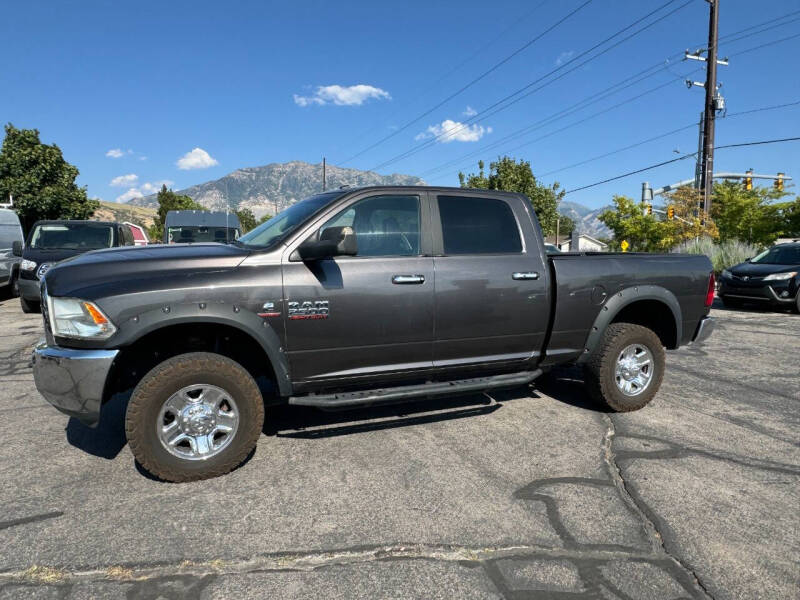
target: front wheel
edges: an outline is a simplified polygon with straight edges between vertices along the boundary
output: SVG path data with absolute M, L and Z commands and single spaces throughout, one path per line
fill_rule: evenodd
M 263 426 L 264 408 L 261 393 L 251 375 L 237 362 L 218 354 L 198 352 L 178 355 L 163 362 L 147 373 L 135 388 L 127 409 L 125 424 L 127 438 L 134 456 L 147 471 L 164 480 L 182 482 L 210 478 L 225 474 L 237 467 L 254 449 Z
M 586 366 L 586 383 L 591 396 L 616 412 L 626 412 L 640 409 L 650 402 L 657 392 L 662 382 L 665 365 L 665 351 L 658 336 L 651 330 L 643 326 L 626 323 L 616 323 L 608 326 L 600 343 Z
M 29 314 L 32 313 L 37 313 L 41 312 L 40 302 L 27 300 L 23 297 L 20 297 L 20 302 L 23 313 Z

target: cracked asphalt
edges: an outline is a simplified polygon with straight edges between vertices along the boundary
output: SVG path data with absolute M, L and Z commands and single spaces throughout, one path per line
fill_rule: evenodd
M 535 387 L 378 409 L 328 413 L 289 407 L 270 410 L 258 449 L 242 467 L 225 477 L 186 485 L 156 482 L 136 467 L 123 434 L 124 397 L 107 405 L 99 429 L 87 429 L 51 408 L 36 392 L 29 364 L 30 350 L 42 334 L 39 315 L 22 315 L 17 300 L 0 301 L 0 598 L 479 598 L 715 598 L 800 598 L 800 316 L 770 312 L 713 310 L 719 327 L 705 346 L 668 353 L 668 369 L 661 392 L 645 410 L 627 414 L 601 413 L 582 391 L 579 371 L 566 368 L 537 382 Z

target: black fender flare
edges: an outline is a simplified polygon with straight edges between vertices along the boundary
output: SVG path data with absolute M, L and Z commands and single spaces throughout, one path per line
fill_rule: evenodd
M 115 347 L 122 349 L 133 344 L 143 337 L 156 331 L 175 325 L 210 323 L 228 326 L 237 329 L 257 341 L 265 353 L 274 371 L 278 388 L 281 396 L 290 397 L 292 393 L 288 359 L 277 334 L 268 321 L 243 307 L 228 303 L 210 303 L 199 303 L 171 304 L 166 311 L 164 307 L 148 309 L 126 320 L 112 340 Z
M 650 285 L 641 285 L 628 287 L 618 291 L 605 301 L 590 330 L 584 345 L 584 350 L 577 362 L 582 363 L 587 362 L 592 353 L 597 346 L 605 330 L 622 309 L 638 301 L 645 300 L 653 300 L 660 301 L 668 307 L 673 315 L 676 332 L 677 344 L 682 338 L 682 312 L 676 296 L 670 291 L 660 286 Z

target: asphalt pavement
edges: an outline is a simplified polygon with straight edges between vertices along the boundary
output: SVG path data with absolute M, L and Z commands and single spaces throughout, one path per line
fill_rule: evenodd
M 640 412 L 613 415 L 597 409 L 583 391 L 578 370 L 563 369 L 527 388 L 377 409 L 328 413 L 298 407 L 270 409 L 258 448 L 243 466 L 224 477 L 185 485 L 158 482 L 139 469 L 123 439 L 124 397 L 107 406 L 98 429 L 89 429 L 57 412 L 37 394 L 30 370 L 30 352 L 42 333 L 40 315 L 22 315 L 17 299 L 0 301 L 0 598 L 523 598 L 718 598 L 800 598 L 800 315 L 714 309 L 719 326 L 707 344 L 670 353 L 663 387 L 652 403 Z

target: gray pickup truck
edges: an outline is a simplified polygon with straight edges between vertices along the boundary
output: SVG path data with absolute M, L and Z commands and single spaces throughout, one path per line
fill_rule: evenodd
M 437 187 L 370 187 L 332 191 L 304 199 L 231 244 L 198 244 L 98 250 L 62 262 L 47 272 L 40 288 L 46 338 L 33 353 L 37 390 L 61 411 L 93 426 L 105 404 L 113 395 L 131 393 L 125 419 L 126 436 L 137 461 L 152 474 L 172 482 L 219 476 L 238 466 L 253 449 L 263 428 L 264 406 L 280 402 L 331 409 L 525 385 L 554 365 L 583 364 L 590 395 L 617 412 L 640 409 L 654 397 L 664 376 L 665 350 L 707 338 L 714 324 L 708 315 L 715 287 L 711 264 L 705 256 L 622 254 L 546 254 L 541 230 L 528 198 L 514 193 Z

